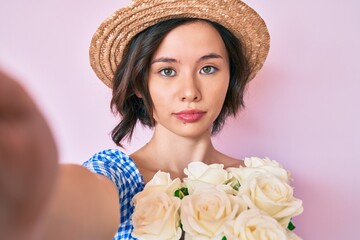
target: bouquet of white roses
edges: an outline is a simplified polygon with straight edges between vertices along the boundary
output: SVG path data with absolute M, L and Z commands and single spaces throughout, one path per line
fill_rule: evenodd
M 263 159 L 253 157 L 244 159 L 245 167 L 232 168 L 224 169 L 223 164 L 215 164 L 207 165 L 201 162 L 191 162 L 184 171 L 187 176 L 182 183 L 179 178 L 172 180 L 169 173 L 158 171 L 151 181 L 146 184 L 145 189 L 134 196 L 133 201 L 135 208 L 132 218 L 134 230 L 132 235 L 140 240 L 179 240 L 182 236 L 187 240 L 231 240 L 235 239 L 248 240 L 294 240 L 301 239 L 293 232 L 294 226 L 291 219 L 303 212 L 302 201 L 293 196 L 293 189 L 289 184 L 291 175 L 277 162 L 267 158 Z

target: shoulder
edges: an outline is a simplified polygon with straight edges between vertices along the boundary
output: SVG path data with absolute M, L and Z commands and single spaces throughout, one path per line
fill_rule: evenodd
M 123 152 L 117 149 L 108 149 L 96 153 L 88 160 L 82 164 L 86 167 L 90 165 L 99 166 L 104 166 L 108 168 L 110 168 L 114 170 L 119 170 L 119 168 L 122 170 L 135 170 L 136 168 L 134 161 L 130 158 L 130 156 Z
M 95 173 L 103 175 L 107 177 L 114 182 L 118 189 L 128 185 L 132 185 L 136 184 L 141 186 L 143 181 L 142 177 L 137 167 L 132 159 L 125 153 L 119 150 L 115 149 L 108 149 L 99 152 L 93 155 L 90 159 L 83 163 L 83 166 Z
M 219 152 L 218 159 L 218 163 L 225 165 L 224 166 L 224 168 L 235 167 L 244 166 L 244 161 L 239 159 L 234 158 Z
M 125 153 L 117 149 L 106 149 L 108 150 L 103 150 L 96 153 L 88 160 L 105 160 L 122 161 L 131 161 L 131 158 Z
M 100 151 L 96 153 L 86 161 L 83 164 L 83 166 L 88 167 L 88 166 L 101 167 L 105 167 L 114 170 L 136 170 L 137 168 L 134 162 L 130 157 L 130 156 L 123 152 L 117 149 L 109 149 L 101 151 Z

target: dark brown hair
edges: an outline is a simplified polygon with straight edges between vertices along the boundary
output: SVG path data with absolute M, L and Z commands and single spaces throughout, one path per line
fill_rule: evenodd
M 177 18 L 175 19 L 166 20 L 148 28 L 134 37 L 124 54 L 123 58 L 116 71 L 113 81 L 113 96 L 111 102 L 111 107 L 114 113 L 119 113 L 121 117 L 119 124 L 112 130 L 112 139 L 118 146 L 122 146 L 121 142 L 125 139 L 131 140 L 133 131 L 138 120 L 144 125 L 149 127 L 153 127 L 155 123 L 153 117 L 153 106 L 148 87 L 148 74 L 152 57 L 155 52 L 166 35 L 173 29 L 183 24 L 195 21 L 199 21 L 199 19 L 183 18 Z M 212 125 L 212 134 L 219 132 L 224 124 L 226 118 L 230 115 L 236 116 L 236 114 L 240 108 L 244 107 L 244 102 L 243 97 L 245 89 L 249 76 L 249 66 L 248 61 L 243 51 L 242 43 L 228 30 L 218 23 L 204 20 L 212 25 L 219 33 L 223 40 L 226 47 L 229 58 L 230 68 L 230 82 L 222 109 L 219 115 Z M 141 99 L 135 94 L 140 93 Z

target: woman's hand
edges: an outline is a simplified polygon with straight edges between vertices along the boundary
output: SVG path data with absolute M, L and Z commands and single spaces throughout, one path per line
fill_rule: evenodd
M 91 172 L 79 165 L 73 164 L 59 165 L 55 143 L 48 126 L 46 122 L 26 91 L 19 84 L 6 74 L 0 71 L 0 239 L 13 240 L 23 239 L 30 240 L 44 240 L 83 239 L 90 240 L 111 239 L 115 234 L 119 225 L 119 198 L 118 191 L 113 183 L 106 177 Z
M 41 220 L 41 216 L 47 204 L 56 177 L 57 169 L 57 152 L 54 140 L 48 126 L 43 117 L 23 87 L 3 72 L 0 71 L 0 239 L 31 239 L 30 235 L 35 237 L 36 230 Z

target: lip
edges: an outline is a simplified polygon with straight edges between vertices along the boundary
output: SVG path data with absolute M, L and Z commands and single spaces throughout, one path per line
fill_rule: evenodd
M 178 112 L 174 113 L 174 116 L 180 120 L 187 123 L 191 123 L 195 122 L 199 120 L 204 116 L 206 112 L 200 110 L 194 109 L 190 109 L 192 110 L 185 110 Z

